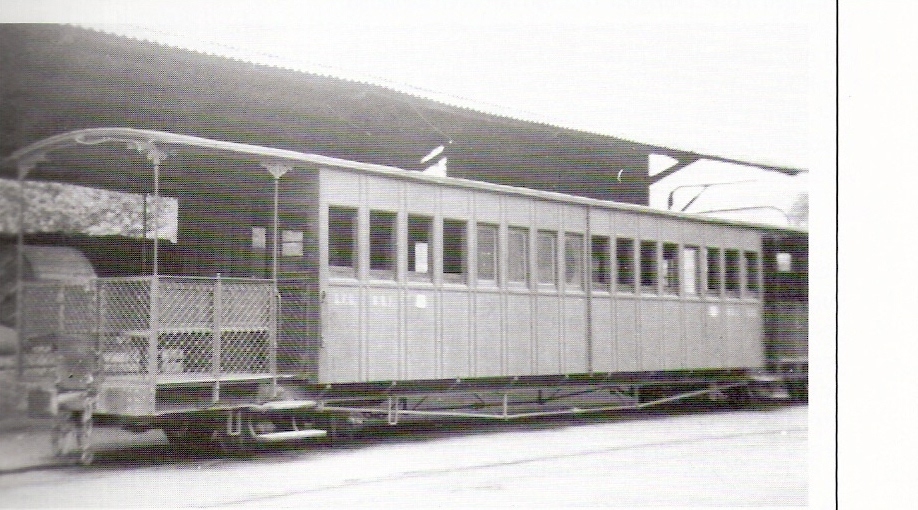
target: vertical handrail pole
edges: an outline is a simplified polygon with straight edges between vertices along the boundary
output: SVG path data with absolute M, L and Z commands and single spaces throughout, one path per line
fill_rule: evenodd
M 17 379 L 22 379 L 24 375 L 24 347 L 25 347 L 23 314 L 22 309 L 24 305 L 24 253 L 25 193 L 24 181 L 26 173 L 34 167 L 34 163 L 30 165 L 20 163 L 18 170 L 18 199 L 17 203 L 18 215 L 17 249 L 16 260 L 16 309 L 14 314 L 17 337 Z
M 212 364 L 212 371 L 215 379 L 212 398 L 214 403 L 218 402 L 220 397 L 220 382 L 221 366 L 222 348 L 221 344 L 222 340 L 221 336 L 222 326 L 222 285 L 221 274 L 217 272 L 213 294 L 213 317 L 212 322 L 214 343 L 213 347 Z
M 278 246 L 279 220 L 279 176 L 274 177 L 273 208 L 273 230 L 272 253 L 272 280 L 277 284 L 278 268 Z
M 153 190 L 154 194 L 153 221 L 153 267 L 150 288 L 150 297 L 149 301 L 150 309 L 150 327 L 148 347 L 148 372 L 151 379 L 151 383 L 156 384 L 158 379 L 159 367 L 158 347 L 159 339 L 159 310 L 160 286 L 158 266 L 159 260 L 158 248 L 159 244 L 160 175 L 160 164 L 167 154 L 160 150 L 150 141 L 146 147 L 148 160 L 153 161 Z M 146 238 L 146 231 L 143 236 Z
M 278 331 L 278 321 L 280 301 L 280 297 L 275 286 L 272 292 L 270 310 L 270 318 L 271 324 L 269 336 L 270 347 L 269 348 L 269 368 L 272 378 L 271 399 L 277 394 L 277 351 L 278 343 L 277 339 Z
M 278 247 L 280 243 L 278 242 L 279 224 L 279 180 L 291 169 L 288 165 L 268 162 L 262 162 L 261 164 L 269 173 L 274 178 L 273 187 L 273 229 L 272 252 L 272 278 L 276 287 L 278 272 Z
M 153 273 L 154 277 L 158 276 L 158 263 L 159 233 L 160 187 L 160 165 L 163 154 L 154 147 L 151 147 L 148 157 L 153 160 L 154 182 L 154 199 L 153 222 Z
M 261 164 L 273 178 L 273 229 L 272 252 L 272 291 L 274 303 L 272 307 L 269 362 L 272 379 L 272 399 L 276 389 L 278 333 L 280 318 L 280 293 L 278 283 L 278 266 L 279 232 L 279 180 L 292 168 L 285 164 L 264 161 Z
M 593 343 L 593 294 L 592 290 L 593 282 L 593 242 L 590 217 L 591 219 L 592 207 L 588 205 L 586 212 L 586 228 L 584 253 L 582 260 L 584 270 L 581 276 L 584 288 L 586 292 L 586 322 L 585 326 L 586 340 L 586 352 L 587 370 L 589 374 L 594 374 Z
M 158 352 L 159 330 L 159 277 L 154 275 L 150 277 L 149 298 L 149 333 L 147 363 L 148 365 L 148 373 L 151 384 L 156 384 L 158 377 Z

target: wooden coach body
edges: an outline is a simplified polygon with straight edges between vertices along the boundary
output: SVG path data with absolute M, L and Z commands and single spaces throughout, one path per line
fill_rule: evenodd
M 663 214 L 651 210 L 458 180 L 426 178 L 415 173 L 380 173 L 322 166 L 318 173 L 318 265 L 321 308 L 321 346 L 316 381 L 329 383 L 540 376 L 592 373 L 737 369 L 763 367 L 761 269 L 761 235 L 758 229 Z

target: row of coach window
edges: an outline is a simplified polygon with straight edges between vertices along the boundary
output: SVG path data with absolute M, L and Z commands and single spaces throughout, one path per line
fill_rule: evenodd
M 509 226 L 505 229 L 506 249 L 502 253 L 500 241 L 501 230 L 498 224 L 474 223 L 475 244 L 469 243 L 469 221 L 454 219 L 442 219 L 441 250 L 434 251 L 434 217 L 408 214 L 407 219 L 407 280 L 431 282 L 435 256 L 439 255 L 441 274 L 445 282 L 465 284 L 473 277 L 481 284 L 526 288 L 559 288 L 562 283 L 565 290 L 583 290 L 588 277 L 593 289 L 629 293 L 699 296 L 757 297 L 760 292 L 760 260 L 758 252 L 691 245 L 630 238 L 593 235 L 587 244 L 584 234 L 537 229 L 532 237 L 529 227 Z M 328 264 L 334 276 L 355 277 L 358 273 L 358 209 L 330 206 L 328 218 Z M 398 216 L 395 212 L 371 210 L 369 214 L 369 277 L 376 279 L 396 279 L 398 258 Z M 475 275 L 470 275 L 469 246 L 475 248 Z M 502 257 L 506 259 L 506 267 L 502 268 Z M 585 265 L 587 252 L 590 264 Z

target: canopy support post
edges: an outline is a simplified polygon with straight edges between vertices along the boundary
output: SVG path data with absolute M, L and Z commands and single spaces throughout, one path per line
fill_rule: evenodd
M 279 179 L 292 169 L 289 165 L 265 162 L 260 163 L 274 178 L 273 197 L 273 231 L 272 254 L 272 278 L 276 287 L 278 275 L 278 245 L 280 244 L 278 240 L 279 228 Z
M 154 201 L 153 214 L 153 262 L 152 275 L 156 278 L 159 274 L 159 253 L 159 235 L 160 227 L 159 223 L 160 209 L 160 164 L 166 157 L 166 153 L 160 150 L 151 142 L 147 147 L 147 159 L 153 162 L 153 197 Z M 146 202 L 144 206 L 146 212 Z
M 21 380 L 25 374 L 25 355 L 24 350 L 25 346 L 23 312 L 24 301 L 25 259 L 24 251 L 25 241 L 25 211 L 27 206 L 25 196 L 25 176 L 34 169 L 40 161 L 45 159 L 44 153 L 39 153 L 18 161 L 17 170 L 18 197 L 17 204 L 17 219 L 18 225 L 17 232 L 15 302 L 14 320 L 17 339 L 17 378 Z

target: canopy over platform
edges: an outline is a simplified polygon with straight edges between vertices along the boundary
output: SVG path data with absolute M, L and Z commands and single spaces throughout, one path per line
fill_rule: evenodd
M 5 112 L 0 127 L 0 157 L 61 132 L 104 126 L 123 126 L 138 129 L 149 129 L 333 157 L 412 170 L 424 170 L 431 162 L 420 162 L 434 147 L 445 145 L 449 176 L 647 206 L 649 185 L 701 159 L 720 161 L 794 174 L 804 169 L 773 166 L 654 145 L 517 119 L 448 105 L 376 85 L 235 60 L 69 26 L 45 25 L 0 25 L 0 60 L 7 71 L 0 75 L 0 111 Z M 648 158 L 652 153 L 676 158 L 676 165 L 650 176 Z

